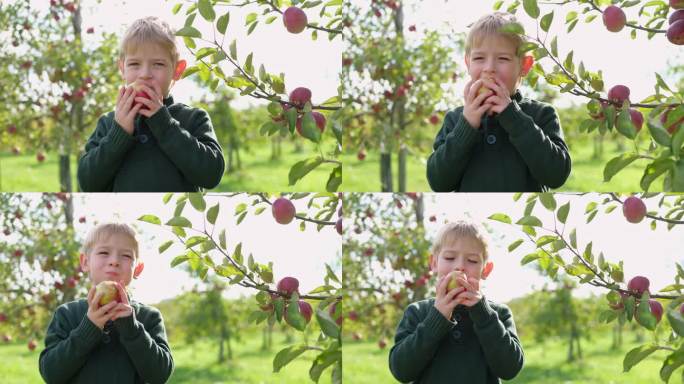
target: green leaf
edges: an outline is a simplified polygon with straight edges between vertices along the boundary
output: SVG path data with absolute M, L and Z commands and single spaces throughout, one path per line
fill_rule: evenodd
M 572 247 L 573 248 L 577 248 L 576 232 L 576 228 L 573 228 L 569 236 L 570 238 L 570 243 Z
M 165 224 L 169 226 L 188 227 L 192 227 L 192 225 L 190 221 L 186 218 L 181 216 L 176 216 L 169 220 L 169 221 Z
M 158 251 L 159 255 L 160 254 L 167 250 L 174 242 L 171 240 L 164 242 L 163 244 L 159 246 Z
M 319 307 L 316 311 L 316 319 L 322 331 L 328 336 L 334 338 L 340 338 L 340 327 L 336 323 L 330 316 L 327 310 Z
M 185 26 L 176 32 L 176 36 L 182 36 L 192 38 L 201 38 L 202 36 L 201 32 L 193 27 L 191 26 Z
M 569 213 L 570 206 L 570 202 L 567 202 L 567 203 L 563 205 L 558 209 L 557 214 L 557 218 L 561 223 L 565 224 Z
M 525 216 L 516 222 L 516 224 L 530 226 L 535 227 L 541 227 L 542 223 L 537 217 L 533 216 Z
M 215 205 L 210 208 L 207 212 L 207 219 L 211 224 L 215 224 L 219 211 L 220 206 L 218 202 Z
M 511 224 L 512 223 L 511 219 L 508 215 L 501 213 L 496 213 L 488 217 L 488 219 L 497 221 L 502 222 L 507 224 Z
M 644 171 L 644 173 L 640 182 L 641 187 L 644 191 L 648 191 L 651 183 L 665 172 L 671 169 L 674 163 L 672 159 L 668 158 L 656 160 L 647 165 Z
M 293 345 L 283 349 L 277 353 L 273 360 L 273 372 L 276 373 L 282 368 L 292 361 L 300 355 L 308 350 L 308 347 L 305 345 Z
M 556 202 L 554 197 L 552 193 L 541 193 L 539 196 L 542 205 L 550 211 L 554 211 L 556 207 Z
M 199 0 L 198 3 L 198 7 L 200 15 L 206 20 L 212 22 L 215 18 L 215 13 L 212 5 L 210 1 L 211 0 Z
M 653 120 L 647 119 L 646 123 L 650 133 L 655 142 L 662 146 L 667 147 L 671 147 L 671 138 L 669 134 L 665 128 L 661 127 L 661 125 Z
M 257 20 L 257 13 L 253 12 L 247 15 L 245 19 L 245 26 L 246 26 L 253 23 Z
M 217 21 L 217 29 L 221 34 L 225 34 L 227 27 L 228 26 L 230 17 L 230 13 L 229 12 L 221 16 Z
M 157 216 L 147 214 L 149 215 L 144 215 L 138 218 L 139 221 L 141 221 L 153 224 L 160 225 L 161 225 L 161 221 Z
M 655 316 L 651 313 L 650 309 L 649 300 L 649 296 L 648 292 L 644 292 L 641 299 L 637 309 L 636 318 L 637 322 L 646 328 L 652 331 L 655 330 L 657 323 Z
M 611 180 L 611 178 L 621 170 L 639 158 L 639 156 L 635 154 L 629 153 L 624 153 L 620 155 L 615 157 L 606 163 L 603 173 L 604 181 L 607 182 Z
M 684 350 L 680 347 L 678 350 L 667 356 L 662 366 L 660 371 L 660 375 L 661 379 L 665 382 L 669 382 L 670 377 L 675 370 L 684 364 Z
M 313 157 L 308 159 L 300 161 L 294 164 L 291 168 L 288 175 L 289 185 L 294 185 L 298 180 L 302 178 L 306 175 L 311 171 L 323 163 L 323 159 L 319 157 Z
M 626 137 L 633 140 L 636 136 L 636 128 L 632 122 L 630 113 L 628 108 L 623 107 L 618 116 L 616 124 L 617 131 Z
M 528 15 L 534 19 L 536 19 L 539 17 L 540 11 L 538 7 L 537 2 L 536 0 L 523 0 L 523 6 L 525 11 Z
M 524 34 L 524 30 L 523 26 L 519 23 L 515 22 L 511 23 L 509 23 L 503 26 L 500 30 L 500 32 L 505 33 L 516 34 L 520 34 L 520 35 Z
M 557 36 L 554 36 L 551 43 L 551 53 L 554 57 L 558 57 L 557 42 Z
M 172 260 L 171 265 L 172 268 L 188 260 L 188 256 L 184 254 L 176 257 Z
M 652 353 L 659 349 L 657 346 L 649 345 L 643 345 L 630 350 L 625 356 L 623 362 L 623 372 L 628 372 L 631 368 L 637 364 Z
M 326 192 L 336 192 L 341 184 L 342 180 L 342 167 L 341 165 L 334 168 L 331 172 L 329 176 L 328 180 L 326 184 Z
M 219 238 L 219 244 L 221 248 L 225 250 L 227 246 L 226 241 L 226 230 L 224 229 L 220 231 Z
M 514 250 L 523 243 L 524 240 L 523 239 L 519 239 L 515 241 L 508 246 L 508 251 L 511 252 Z
M 301 117 L 301 134 L 306 138 L 316 143 L 320 142 L 321 138 L 321 133 L 317 127 L 314 119 L 312 113 L 308 112 Z
M 680 336 L 684 336 L 684 318 L 680 311 L 679 306 L 675 306 L 675 307 L 667 311 L 668 320 L 674 331 Z
M 285 318 L 287 323 L 294 328 L 300 331 L 304 331 L 307 325 L 305 320 L 303 316 L 299 311 L 298 298 L 296 294 L 294 294 L 288 304 L 286 309 L 287 313 Z
M 317 356 L 312 365 L 309 372 L 309 376 L 314 382 L 318 382 L 321 374 L 327 367 L 342 359 L 342 354 L 341 350 L 329 350 L 323 352 Z
M 234 60 L 237 60 L 237 53 L 236 44 L 236 40 L 233 40 L 229 48 L 230 53 L 230 57 Z
M 206 203 L 202 194 L 203 193 L 188 193 L 188 199 L 193 207 L 194 208 L 198 211 L 203 212 L 206 208 Z
M 540 255 L 537 253 L 532 253 L 527 255 L 522 258 L 520 263 L 521 265 L 525 265 L 531 262 L 540 258 Z
M 554 13 L 552 10 L 551 12 L 543 16 L 540 22 L 541 27 L 543 31 L 548 32 L 549 29 L 552 23 L 553 17 L 554 17 Z

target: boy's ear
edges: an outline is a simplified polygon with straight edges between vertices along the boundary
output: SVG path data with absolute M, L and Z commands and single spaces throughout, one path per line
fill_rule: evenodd
M 179 60 L 176 66 L 174 73 L 173 80 L 179 80 L 183 73 L 186 68 L 187 64 L 186 60 L 181 59 L 183 60 Z
M 80 253 L 79 258 L 81 270 L 84 272 L 88 272 L 89 271 L 88 258 L 84 253 Z
M 118 67 L 121 74 L 123 77 L 124 68 L 124 64 L 122 60 L 120 58 L 117 63 L 118 63 Z
M 464 62 L 467 68 L 468 69 L 469 69 L 470 59 L 469 55 L 466 54 L 464 57 Z
M 430 271 L 433 271 L 433 273 L 436 269 L 436 259 L 433 254 L 430 254 L 429 261 L 429 265 Z
M 482 274 L 482 278 L 483 280 L 487 278 L 490 273 L 492 272 L 494 265 L 492 261 L 490 261 L 485 264 Z
M 521 74 L 522 76 L 526 76 L 529 72 L 534 63 L 534 59 L 533 56 L 524 56 L 522 59 L 522 63 Z
M 140 261 L 136 266 L 134 270 L 133 277 L 133 278 L 137 279 L 142 272 L 144 268 L 144 262 Z

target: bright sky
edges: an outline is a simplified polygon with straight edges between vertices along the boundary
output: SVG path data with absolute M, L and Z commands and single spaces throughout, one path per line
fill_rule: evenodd
M 341 66 L 341 38 L 336 38 L 332 43 L 328 39 L 326 33 L 319 33 L 318 41 L 312 41 L 308 29 L 298 35 L 286 32 L 280 17 L 267 26 L 262 20 L 251 35 L 246 36 L 245 15 L 251 12 L 261 12 L 256 6 L 236 7 L 216 6 L 217 17 L 230 10 L 231 14 L 225 41 L 226 50 L 233 39 L 237 39 L 238 62 L 243 63 L 249 53 L 254 52 L 253 63 L 257 70 L 262 62 L 269 73 L 285 73 L 286 92 L 300 86 L 305 86 L 311 89 L 314 103 L 320 103 L 337 94 L 338 78 Z M 91 26 L 95 27 L 96 34 L 84 34 L 85 43 L 97 44 L 99 37 L 98 31 L 113 32 L 121 36 L 129 24 L 136 19 L 148 16 L 157 16 L 163 19 L 176 29 L 183 27 L 188 1 L 177 15 L 173 15 L 171 11 L 174 5 L 180 1 L 151 0 L 123 1 L 103 1 L 98 4 L 91 0 L 82 1 L 84 30 Z M 176 101 L 190 104 L 208 91 L 200 88 L 189 78 L 177 83 L 171 91 Z M 205 37 L 213 37 L 211 25 L 198 14 L 195 19 L 194 27 L 200 30 Z M 233 103 L 234 108 L 242 108 L 263 103 L 262 101 L 246 96 L 238 96 Z M 189 65 L 194 64 L 193 57 L 185 47 L 182 38 L 177 38 L 181 51 L 181 56 L 187 60 Z M 315 8 L 307 12 L 310 21 L 318 20 L 317 12 L 321 8 Z M 32 0 L 34 6 L 44 8 L 48 6 L 49 2 Z M 224 62 L 223 71 L 229 75 L 235 68 Z M 196 41 L 198 49 L 203 46 L 200 41 Z
M 617 34 L 606 30 L 599 16 L 589 24 L 583 22 L 585 16 L 580 16 L 581 20 L 570 34 L 566 33 L 565 18 L 569 11 L 582 11 L 576 4 L 572 3 L 564 6 L 539 4 L 542 16 L 554 9 L 554 17 L 547 41 L 549 45 L 553 36 L 558 36 L 558 48 L 560 57 L 564 59 L 570 50 L 574 50 L 574 58 L 576 67 L 583 60 L 586 69 L 593 72 L 603 70 L 605 92 L 613 85 L 624 84 L 630 88 L 632 101 L 639 101 L 654 93 L 655 78 L 654 71 L 666 78 L 666 67 L 683 62 L 684 49 L 669 42 L 664 34 L 658 34 L 651 40 L 647 40 L 645 32 L 637 34 L 637 40 L 631 40 L 630 35 L 631 29 L 625 28 Z M 403 3 L 420 3 L 415 9 L 407 7 L 405 11 L 404 24 L 406 28 L 414 23 L 417 27 L 417 32 L 405 32 L 409 36 L 415 34 L 419 37 L 422 30 L 436 28 L 444 31 L 467 32 L 467 27 L 484 14 L 493 12 L 494 0 L 478 1 L 468 1 L 466 7 L 463 1 L 425 0 L 419 2 L 407 0 Z M 516 17 L 524 26 L 528 35 L 535 35 L 537 21 L 530 18 L 520 4 Z M 585 98 L 564 94 L 559 100 L 560 107 L 585 102 Z M 639 6 L 624 9 L 628 20 L 636 20 Z M 541 59 L 542 66 L 548 71 L 551 67 L 549 58 Z M 458 95 L 462 94 L 465 81 L 457 82 Z M 462 56 L 452 58 L 465 69 Z M 672 89 L 673 82 L 668 82 Z
M 273 261 L 274 281 L 286 276 L 296 277 L 300 282 L 300 292 L 307 292 L 323 284 L 325 273 L 325 262 L 340 274 L 341 238 L 333 228 L 328 227 L 318 232 L 309 224 L 304 232 L 299 231 L 299 221 L 294 221 L 288 225 L 282 225 L 275 222 L 268 207 L 259 217 L 249 213 L 240 225 L 236 225 L 236 219 L 233 215 L 236 205 L 243 202 L 249 203 L 254 199 L 241 195 L 234 198 L 207 196 L 207 207 L 213 206 L 217 201 L 221 202 L 221 209 L 216 225 L 220 228 L 226 228 L 228 248 L 231 254 L 238 242 L 242 242 L 242 252 L 246 259 L 251 252 L 255 261 L 264 264 Z M 96 222 L 115 221 L 134 224 L 139 232 L 140 253 L 145 263 L 145 270 L 139 279 L 131 284 L 136 299 L 145 303 L 157 303 L 162 300 L 173 297 L 185 290 L 191 289 L 198 279 L 192 278 L 180 267 L 170 268 L 170 262 L 176 256 L 183 253 L 185 247 L 173 246 L 160 255 L 157 247 L 166 241 L 175 239 L 169 228 L 136 221 L 142 214 L 152 214 L 158 216 L 163 223 L 172 217 L 175 204 L 175 197 L 165 206 L 162 201 L 163 194 L 74 194 L 75 217 L 86 216 L 86 224 L 75 223 L 76 230 L 84 236 Z M 183 213 L 197 228 L 201 228 L 202 217 L 188 203 Z M 235 286 L 228 289 L 228 296 L 252 295 L 255 291 Z M 306 211 L 306 199 L 294 201 L 298 213 Z M 220 262 L 217 255 L 213 260 Z
M 558 207 L 571 199 L 571 207 L 567 222 L 566 235 L 573 228 L 577 228 L 578 247 L 583 251 L 588 241 L 593 241 L 593 248 L 596 258 L 602 250 L 607 261 L 616 262 L 624 260 L 625 281 L 638 274 L 650 278 L 652 290 L 658 290 L 674 282 L 675 262 L 684 263 L 684 226 L 676 226 L 669 232 L 661 221 L 654 232 L 650 228 L 650 219 L 637 224 L 630 224 L 624 219 L 620 206 L 607 216 L 602 210 L 591 223 L 587 224 L 584 213 L 587 202 L 603 200 L 604 195 L 590 194 L 582 197 L 555 194 Z M 506 224 L 486 219 L 493 213 L 505 213 L 515 222 L 521 217 L 525 207 L 524 197 L 514 204 L 511 194 L 476 194 L 460 193 L 426 195 L 425 216 L 437 215 L 437 222 L 425 222 L 429 235 L 432 239 L 445 221 L 454 221 L 468 216 L 477 222 L 487 222 L 494 232 L 489 238 L 504 236 L 501 240 L 492 239 L 490 243 L 490 254 L 494 263 L 494 270 L 484 286 L 483 292 L 494 301 L 504 302 L 543 287 L 550 279 L 543 277 L 533 268 L 534 262 L 520 267 L 520 260 L 536 249 L 528 239 L 509 255 L 507 248 L 509 244 L 524 236 L 519 226 Z M 538 202 L 533 213 L 546 225 L 553 224 L 551 213 Z M 606 294 L 605 290 L 582 284 L 577 293 L 582 296 L 592 292 Z M 648 211 L 657 209 L 657 199 L 646 199 Z

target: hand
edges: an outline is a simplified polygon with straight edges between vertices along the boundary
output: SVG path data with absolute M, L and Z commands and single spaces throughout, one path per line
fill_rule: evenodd
M 478 93 L 479 89 L 485 84 L 483 79 L 473 80 L 472 79 L 465 85 L 464 96 L 464 103 L 463 116 L 473 128 L 479 129 L 480 125 L 480 120 L 484 113 L 488 111 L 491 105 L 487 99 L 494 94 L 488 89 L 486 92 Z
M 130 87 L 125 87 L 121 86 L 117 99 L 115 114 L 115 121 L 130 135 L 132 135 L 134 131 L 134 120 L 136 115 L 142 106 L 138 105 L 133 106 L 133 102 L 135 98 L 135 91 Z
M 127 317 L 132 315 L 133 311 L 132 307 L 130 305 L 127 294 L 121 282 L 117 282 L 117 289 L 119 294 L 119 298 L 120 298 L 122 302 L 117 304 L 111 312 L 111 320 L 113 321 L 118 318 L 122 318 Z
M 448 281 L 451 279 L 454 272 L 452 272 L 440 278 L 437 285 L 436 298 L 434 306 L 447 320 L 451 321 L 451 315 L 455 307 L 458 303 L 456 298 L 466 290 L 463 285 L 450 291 L 447 290 Z M 462 283 L 463 278 L 458 281 Z
M 142 97 L 136 97 L 134 102 L 141 103 L 145 108 L 141 108 L 139 111 L 140 114 L 148 118 L 155 114 L 163 105 L 163 100 L 161 96 L 161 90 L 159 86 L 155 85 L 154 89 L 145 84 L 141 84 L 140 91 L 146 92 L 150 97 L 150 99 Z
M 467 289 L 455 299 L 456 303 L 463 305 L 467 307 L 471 307 L 481 300 L 483 296 L 479 288 L 479 279 L 472 277 L 466 281 L 464 287 Z
M 106 322 L 111 319 L 112 309 L 119 303 L 113 301 L 101 307 L 99 306 L 99 302 L 103 294 L 102 292 L 96 294 L 94 285 L 90 290 L 87 297 L 88 307 L 87 316 L 99 329 L 103 329 Z
M 489 117 L 495 113 L 501 113 L 511 102 L 510 92 L 505 84 L 495 77 L 493 82 L 491 79 L 487 79 L 484 81 L 484 85 L 494 91 L 494 94 L 488 97 L 485 102 L 491 106 L 487 113 L 488 113 Z

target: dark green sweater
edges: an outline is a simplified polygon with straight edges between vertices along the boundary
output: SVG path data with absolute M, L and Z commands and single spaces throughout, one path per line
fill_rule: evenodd
M 516 376 L 523 366 L 523 350 L 517 335 L 511 311 L 507 306 L 489 301 L 484 299 L 469 308 L 462 306 L 456 308 L 453 315 L 458 324 L 454 325 L 443 316 L 434 306 L 435 299 L 428 299 L 411 304 L 406 310 L 397 330 L 395 344 L 390 351 L 389 362 L 391 372 L 398 381 L 405 382 L 439 384 L 481 384 L 500 383 L 500 378 L 509 380 Z
M 130 303 L 134 309 L 133 315 L 115 320 L 108 337 L 93 323 L 86 316 L 88 307 L 86 299 L 63 304 L 56 311 L 47 331 L 44 350 L 40 353 L 39 368 L 43 379 L 48 383 L 96 383 L 101 384 L 114 383 L 166 383 L 175 367 L 166 336 L 165 329 L 161 313 L 155 308 L 135 302 Z
M 462 115 L 463 106 L 447 113 L 442 127 L 436 137 L 433 148 L 434 152 L 429 156 L 427 166 L 427 179 L 432 189 L 437 192 L 461 191 L 466 192 L 525 192 L 544 191 L 562 186 L 568 177 L 571 169 L 571 161 L 567 146 L 563 140 L 563 135 L 558 116 L 551 105 L 522 97 L 517 91 L 512 97 L 512 102 L 501 113 L 489 117 L 484 115 L 479 129 L 474 129 Z
M 174 104 L 172 96 L 164 99 L 164 106 L 149 118 L 139 115 L 135 118 L 134 135 L 129 135 L 114 119 L 114 111 L 100 117 L 95 131 L 91 136 L 85 146 L 85 153 L 80 157 L 78 167 L 78 179 L 82 192 L 191 192 L 198 191 L 202 188 L 212 188 L 219 184 L 224 170 L 224 158 L 209 116 L 206 111 L 179 103 Z

